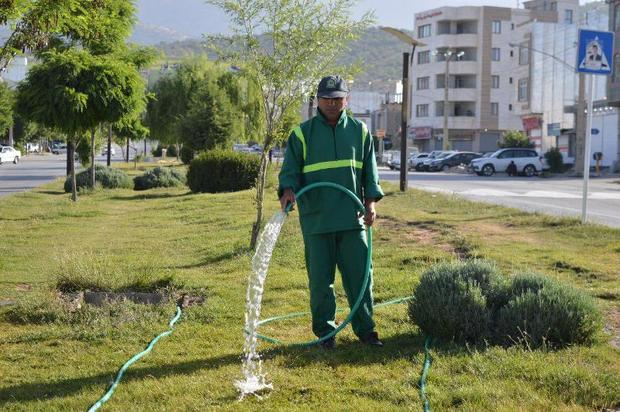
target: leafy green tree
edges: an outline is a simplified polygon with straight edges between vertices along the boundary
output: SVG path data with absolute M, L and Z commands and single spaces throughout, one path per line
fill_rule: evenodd
M 0 135 L 4 135 L 8 128 L 10 128 L 13 124 L 13 110 L 14 98 L 13 93 L 9 87 L 5 83 L 0 81 Z
M 11 30 L 0 51 L 0 67 L 6 67 L 12 58 L 26 48 L 38 55 L 51 50 L 80 46 L 95 54 L 107 54 L 116 50 L 130 34 L 134 23 L 135 6 L 133 0 L 8 0 L 0 2 L 0 24 L 7 24 Z
M 218 6 L 226 12 L 231 20 L 230 29 L 233 35 L 229 38 L 211 37 L 211 45 L 218 53 L 219 57 L 240 67 L 245 75 L 261 92 L 264 121 L 263 150 L 256 192 L 257 217 L 252 229 L 251 248 L 255 247 L 263 219 L 263 203 L 269 150 L 286 135 L 284 121 L 291 111 L 297 110 L 304 96 L 312 93 L 320 79 L 327 74 L 338 73 L 346 77 L 350 75 L 354 68 L 338 66 L 335 62 L 339 56 L 347 52 L 348 44 L 359 36 L 365 28 L 372 23 L 372 16 L 368 12 L 359 20 L 351 19 L 354 0 L 343 0 L 326 2 L 321 0 L 207 0 L 207 2 Z M 217 46 L 228 40 L 227 48 Z
M 25 81 L 18 86 L 17 97 L 17 110 L 22 117 L 48 127 L 64 131 L 67 135 L 69 145 L 74 148 L 80 135 L 93 130 L 102 122 L 115 123 L 144 106 L 144 82 L 131 64 L 93 55 L 85 51 L 69 50 L 62 52 L 49 52 L 44 54 L 42 63 L 34 66 L 29 72 Z M 72 199 L 77 201 L 74 161 L 72 151 L 69 151 L 73 188 Z
M 505 133 L 502 141 L 498 143 L 500 148 L 534 148 L 535 146 L 528 138 L 523 132 L 515 130 L 510 130 Z
M 233 132 L 235 121 L 233 107 L 225 91 L 212 82 L 207 81 L 201 84 L 190 100 L 190 108 L 179 124 L 183 143 L 195 151 L 208 150 L 216 148 L 226 148 L 230 142 Z

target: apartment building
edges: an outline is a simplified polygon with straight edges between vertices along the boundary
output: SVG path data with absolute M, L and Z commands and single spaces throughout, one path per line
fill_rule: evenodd
M 447 121 L 449 147 L 454 149 L 479 151 L 483 152 L 496 150 L 503 133 L 508 130 L 532 130 L 541 124 L 540 116 L 532 116 L 530 101 L 533 92 L 531 78 L 531 24 L 545 22 L 557 24 L 560 18 L 568 19 L 579 7 L 578 0 L 562 0 L 556 1 L 536 0 L 524 3 L 524 9 L 517 9 L 483 6 L 443 7 L 415 14 L 415 32 L 417 39 L 426 45 L 416 49 L 410 74 L 411 88 L 411 109 L 408 134 L 420 150 L 431 150 L 441 148 L 443 144 L 443 130 Z M 444 117 L 444 105 L 447 113 Z

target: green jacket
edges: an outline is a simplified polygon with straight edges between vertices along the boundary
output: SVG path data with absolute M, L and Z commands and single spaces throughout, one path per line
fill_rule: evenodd
M 278 196 L 281 198 L 284 188 L 292 188 L 295 193 L 308 184 L 319 182 L 331 182 L 341 185 L 355 193 L 362 201 L 366 198 L 373 198 L 378 202 L 384 195 L 378 181 L 378 174 L 374 152 L 373 140 L 364 123 L 348 116 L 344 110 L 336 126 L 332 128 L 321 113 L 294 129 L 289 137 L 283 164 L 279 177 Z M 331 188 L 318 188 L 303 195 L 298 201 L 301 226 L 304 234 L 317 234 L 359 229 L 363 230 L 363 219 L 357 215 L 357 205 L 344 193 Z

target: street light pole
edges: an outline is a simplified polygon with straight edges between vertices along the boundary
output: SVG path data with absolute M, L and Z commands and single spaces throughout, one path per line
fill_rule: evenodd
M 403 53 L 403 73 L 402 84 L 403 88 L 401 110 L 401 144 L 400 191 L 406 191 L 407 187 L 407 173 L 408 169 L 407 156 L 407 120 L 409 112 L 409 98 L 408 94 L 409 84 L 409 66 L 414 55 L 416 46 L 425 46 L 425 44 L 418 41 L 405 32 L 401 30 L 389 27 L 380 27 L 380 29 L 393 35 L 402 41 L 412 46 L 411 55 L 407 52 Z
M 401 115 L 401 148 L 400 159 L 400 191 L 405 192 L 408 186 L 407 179 L 408 166 L 407 161 L 407 117 L 409 112 L 408 105 L 409 95 L 408 97 L 409 82 L 409 78 L 408 74 L 409 70 L 409 53 L 404 51 L 403 56 L 402 94 Z M 415 50 L 415 44 L 412 49 Z
M 449 64 L 452 53 L 449 49 L 444 55 L 446 63 L 445 67 L 444 84 L 443 116 L 443 131 L 442 150 L 447 151 L 449 148 L 449 141 L 448 120 L 448 116 L 449 82 Z

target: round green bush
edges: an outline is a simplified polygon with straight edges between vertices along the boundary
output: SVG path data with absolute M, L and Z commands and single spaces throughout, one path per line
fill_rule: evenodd
M 564 166 L 563 155 L 561 151 L 557 147 L 553 147 L 546 152 L 544 156 L 547 161 L 550 171 L 555 173 L 559 173 L 564 172 Z
M 169 145 L 167 148 L 167 156 L 170 157 L 176 157 L 177 155 L 177 150 L 176 145 Z
M 96 164 L 95 167 L 95 181 L 100 184 L 103 188 L 113 189 L 118 188 L 133 188 L 133 183 L 131 178 L 120 169 L 112 168 Z M 76 174 L 76 185 L 78 190 L 82 190 L 90 187 L 91 177 L 90 169 L 86 169 Z M 72 189 L 72 184 L 70 176 L 65 179 L 64 188 L 65 192 L 69 193 Z
M 153 148 L 151 152 L 152 152 L 153 156 L 157 157 L 161 157 L 162 156 L 162 152 L 163 146 L 160 144 L 159 144 L 154 148 Z
M 195 154 L 194 150 L 189 147 L 188 145 L 184 145 L 180 150 L 180 158 L 183 163 L 184 164 L 188 164 L 192 161 L 195 156 Z
M 260 158 L 255 155 L 231 151 L 217 150 L 202 153 L 192 160 L 190 163 L 187 175 L 187 184 L 192 192 L 203 192 L 212 193 L 245 190 L 254 186 L 258 175 L 260 164 Z
M 160 187 L 173 187 L 180 186 L 185 184 L 185 176 L 179 170 L 171 168 L 156 167 L 156 168 L 146 171 L 143 175 L 134 177 L 134 190 L 145 190 Z
M 420 282 L 414 291 L 414 297 L 409 306 L 409 315 L 411 320 L 418 325 L 425 334 L 444 340 L 453 340 L 457 342 L 477 342 L 487 337 L 490 323 L 490 313 L 487 307 L 487 302 L 495 285 L 501 283 L 501 275 L 493 265 L 479 261 L 471 261 L 466 263 L 448 263 L 436 265 L 432 267 L 422 275 Z
M 516 275 L 511 284 L 511 297 L 507 304 L 500 309 L 497 321 L 497 337 L 500 343 L 507 344 L 521 343 L 533 348 L 544 346 L 555 347 L 563 347 L 573 344 L 591 344 L 602 325 L 602 317 L 592 298 L 569 286 L 535 274 Z

